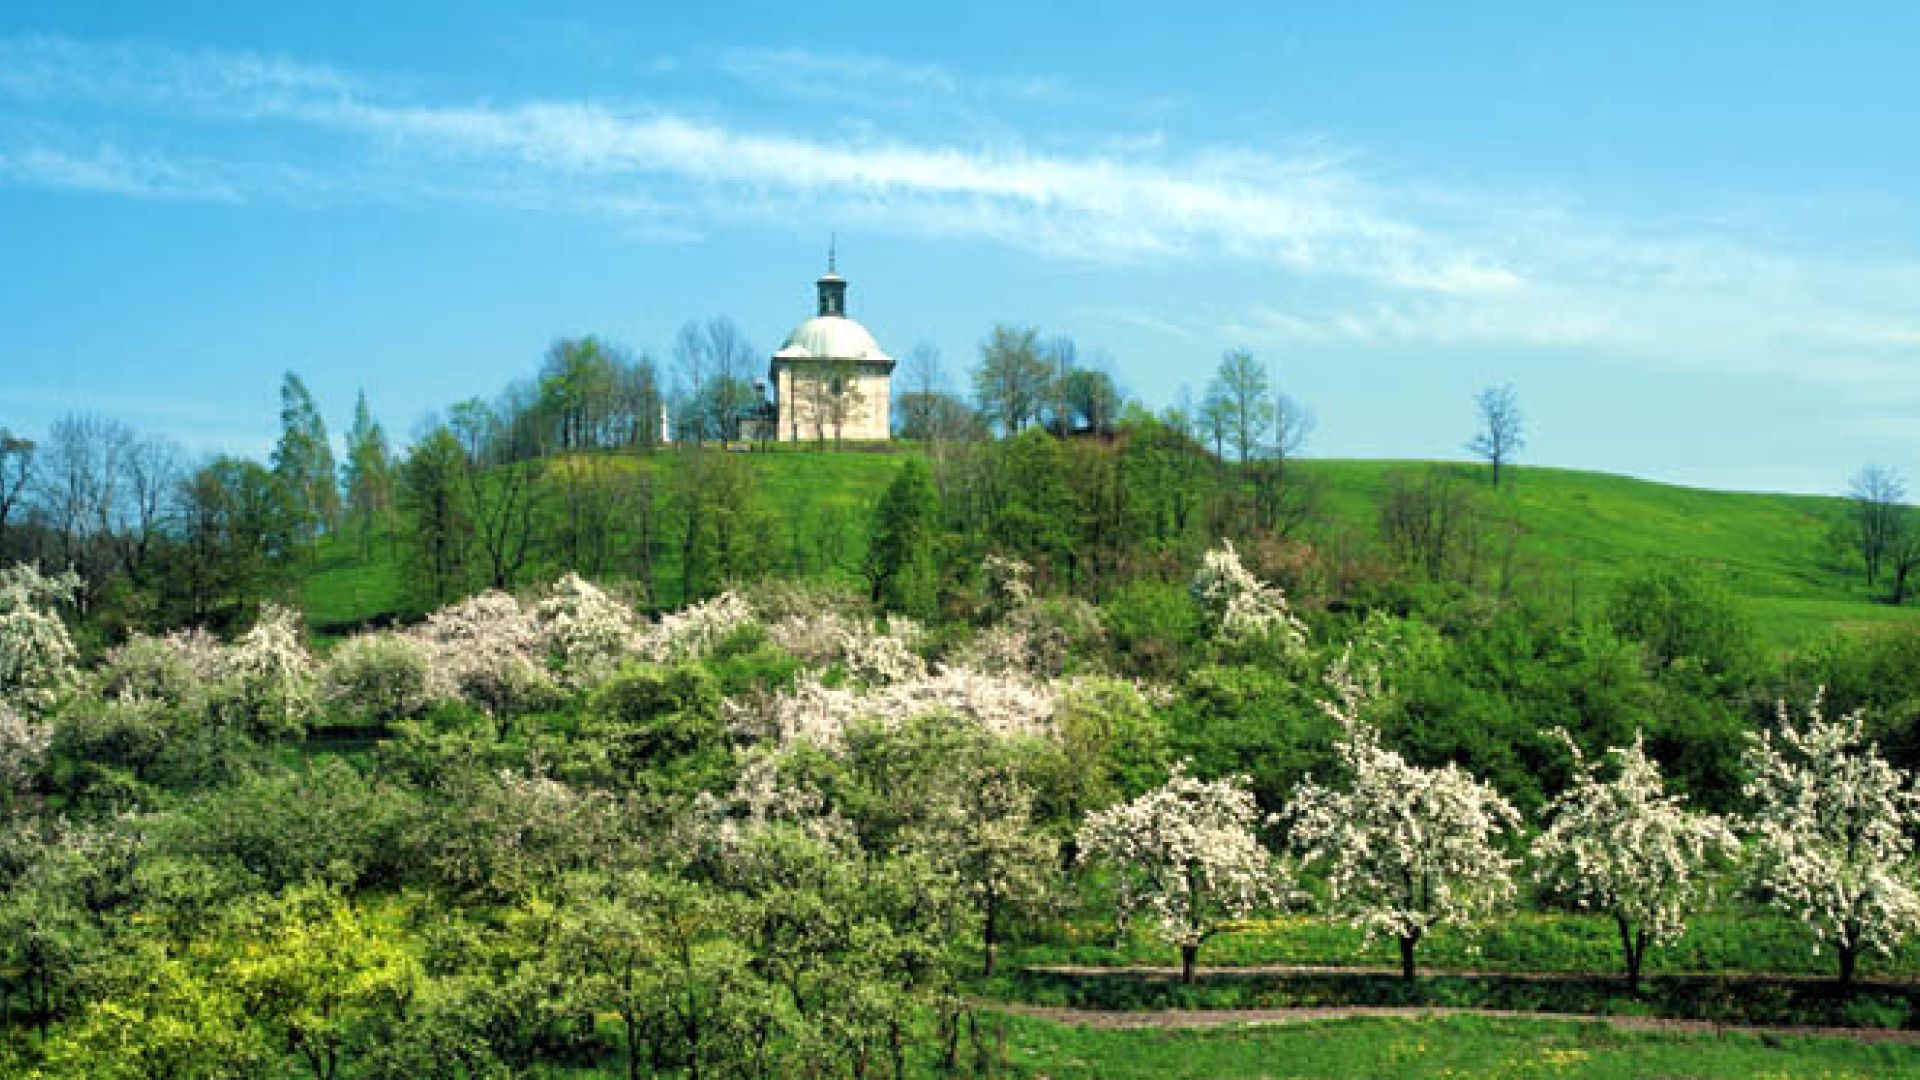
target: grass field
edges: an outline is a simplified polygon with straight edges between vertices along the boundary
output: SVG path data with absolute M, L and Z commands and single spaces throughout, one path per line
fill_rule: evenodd
M 1616 927 L 1606 919 L 1581 915 L 1510 912 L 1477 928 L 1436 927 L 1419 945 L 1419 961 L 1426 967 L 1490 971 L 1613 973 L 1622 963 Z M 1646 973 L 1774 974 L 1831 977 L 1836 965 L 1830 950 L 1815 954 L 1810 936 L 1801 924 L 1768 912 L 1727 912 L 1695 916 L 1678 942 L 1647 952 Z M 1361 930 L 1318 916 L 1280 916 L 1245 923 L 1208 941 L 1199 957 L 1203 967 L 1233 968 L 1260 965 L 1359 966 L 1398 970 L 1397 943 L 1382 936 L 1367 944 Z M 1011 965 L 1158 966 L 1177 963 L 1177 950 L 1141 933 L 1115 945 L 1109 924 L 1067 925 L 1061 932 L 1069 941 L 1009 948 L 1004 956 Z M 1862 978 L 1920 979 L 1920 941 L 1909 941 L 1887 958 L 1872 954 L 1860 958 Z
M 1681 564 L 1698 568 L 1744 599 L 1764 641 L 1776 649 L 1789 649 L 1830 632 L 1914 618 L 1920 609 L 1893 608 L 1872 598 L 1832 537 L 1845 505 L 1836 498 L 1704 491 L 1597 473 L 1520 466 L 1510 471 L 1512 482 L 1489 496 L 1519 522 L 1518 564 L 1537 590 L 1582 606 L 1602 602 L 1618 579 L 1653 566 Z M 892 451 L 787 449 L 742 455 L 755 472 L 772 527 L 770 540 L 777 568 L 805 567 L 816 573 L 823 557 L 849 580 L 864 556 L 869 510 L 911 448 L 897 445 Z M 315 628 L 340 627 L 405 610 L 403 579 L 389 544 L 363 562 L 354 544 L 324 541 L 302 589 L 302 600 Z M 1299 464 L 1300 473 L 1318 482 L 1320 513 L 1364 535 L 1374 534 L 1381 497 L 1398 471 L 1428 467 L 1426 462 L 1307 460 Z M 662 481 L 677 464 L 676 455 L 663 453 L 640 463 Z M 673 581 L 674 555 L 664 552 L 658 577 Z M 1477 482 L 1485 472 L 1453 465 L 1468 484 Z
M 1003 1020 L 1008 1062 L 1016 1076 L 1056 1078 L 1194 1078 L 1369 1077 L 1396 1078 L 1667 1077 L 1736 1078 L 1771 1077 L 1877 1078 L 1920 1075 L 1920 1048 L 1813 1038 L 1724 1034 L 1711 1036 L 1617 1031 L 1591 1024 L 1464 1017 L 1417 1019 L 1359 1019 L 1218 1030 L 1103 1030 L 1011 1016 Z

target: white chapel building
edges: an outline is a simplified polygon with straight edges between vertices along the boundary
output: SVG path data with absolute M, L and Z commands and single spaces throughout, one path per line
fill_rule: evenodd
M 836 273 L 834 256 L 830 250 L 827 272 L 817 280 L 818 313 L 797 326 L 771 358 L 769 374 L 774 396 L 775 438 L 780 441 L 829 440 L 886 440 L 890 438 L 891 375 L 896 361 L 882 350 L 868 329 L 846 315 L 847 281 Z

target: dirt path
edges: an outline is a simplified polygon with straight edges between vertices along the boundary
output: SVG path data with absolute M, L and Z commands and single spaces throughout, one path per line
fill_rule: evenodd
M 1450 1016 L 1471 1016 L 1514 1020 L 1602 1025 L 1624 1031 L 1718 1036 L 1728 1032 L 1775 1036 L 1836 1038 L 1863 1042 L 1920 1045 L 1920 1031 L 1861 1028 L 1802 1026 L 1748 1026 L 1689 1020 L 1449 1007 L 1346 1006 L 1226 1010 L 1109 1011 L 979 1001 L 981 1008 L 997 1012 L 1104 1030 L 1194 1030 L 1240 1026 L 1274 1026 L 1359 1018 L 1396 1018 L 1419 1019 Z
M 1366 976 L 1399 978 L 1400 970 L 1396 967 L 1348 965 L 1255 964 L 1196 968 L 1196 974 L 1203 978 L 1232 978 L 1238 976 Z M 1423 977 L 1450 977 L 1541 982 L 1591 981 L 1624 978 L 1619 972 L 1593 972 L 1494 970 L 1421 966 L 1418 973 Z M 1024 965 L 1023 971 L 1080 978 L 1116 978 L 1171 979 L 1180 977 L 1179 967 L 1148 965 L 1054 965 Z M 1645 980 L 1696 983 L 1812 984 L 1835 981 L 1833 975 L 1689 972 L 1662 973 L 1646 973 Z M 1916 983 L 1912 980 L 1860 978 L 1855 981 L 1856 988 L 1912 989 Z

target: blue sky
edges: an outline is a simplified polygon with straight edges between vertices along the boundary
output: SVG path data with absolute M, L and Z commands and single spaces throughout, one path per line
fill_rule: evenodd
M 1308 452 L 1328 456 L 1459 457 L 1480 385 L 1513 382 L 1530 421 L 1528 460 L 1723 487 L 1833 492 L 1864 461 L 1920 470 L 1920 6 L 1909 4 L 1431 4 L 591 5 L 123 4 L 8 0 L 0 15 L 0 424 L 35 435 L 65 411 L 95 410 L 174 437 L 194 451 L 264 452 L 273 439 L 280 372 L 299 370 L 339 431 L 361 387 L 390 429 L 531 372 L 553 337 L 594 332 L 662 358 L 683 320 L 731 314 L 767 352 L 809 311 L 828 233 L 838 233 L 852 309 L 893 353 L 938 345 L 957 386 L 994 322 L 1033 323 L 1107 356 L 1126 390 L 1158 406 L 1203 383 L 1224 348 L 1251 348 L 1319 418 Z

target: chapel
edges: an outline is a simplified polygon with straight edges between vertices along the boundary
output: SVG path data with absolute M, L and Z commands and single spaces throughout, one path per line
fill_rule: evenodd
M 779 441 L 822 440 L 885 440 L 890 438 L 891 376 L 895 363 L 863 325 L 848 316 L 846 306 L 848 282 L 837 273 L 834 250 L 830 247 L 826 274 L 817 279 L 817 314 L 796 326 L 772 357 L 769 370 L 776 424 L 773 437 Z

